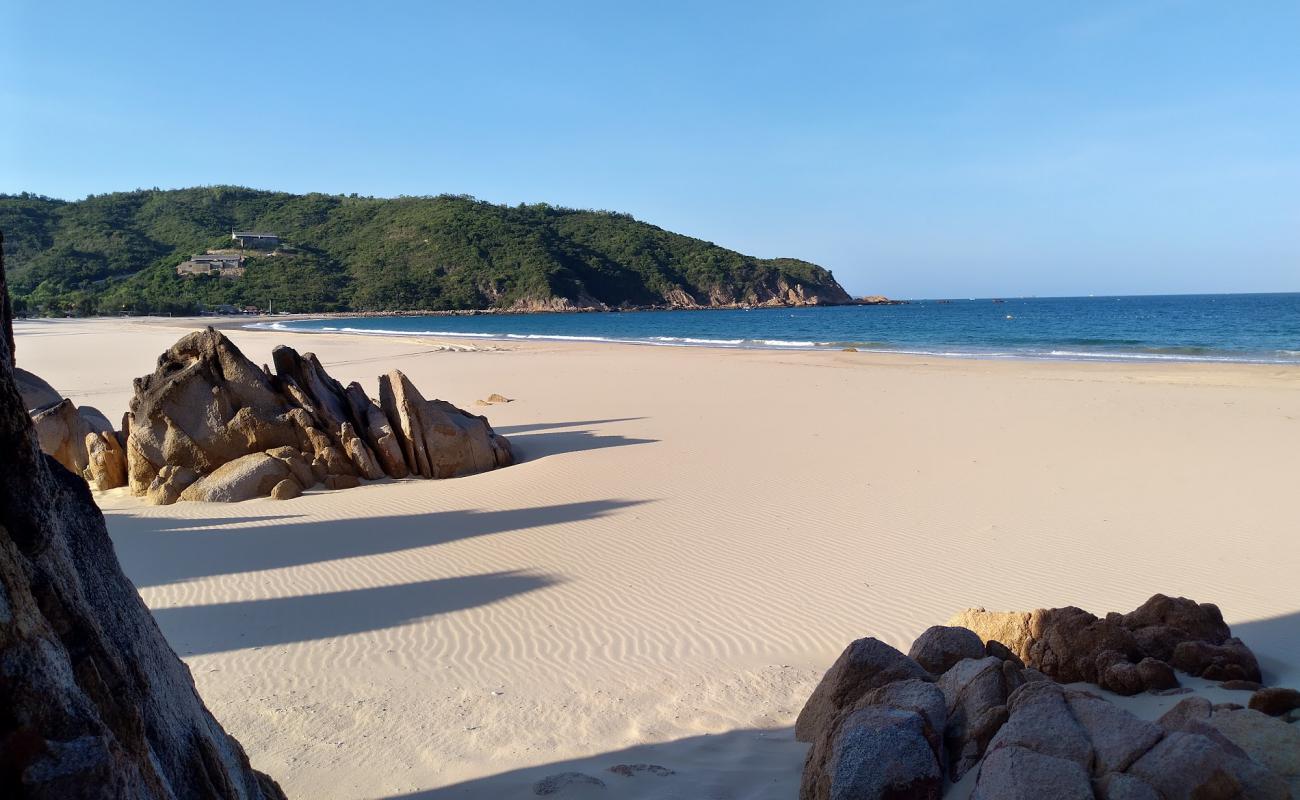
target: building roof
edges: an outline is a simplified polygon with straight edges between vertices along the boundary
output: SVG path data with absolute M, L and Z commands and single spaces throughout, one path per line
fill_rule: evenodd
M 190 260 L 196 262 L 210 262 L 233 261 L 242 261 L 243 256 L 232 254 L 195 254 Z
M 246 231 L 232 231 L 232 237 L 237 238 L 279 238 L 277 233 Z

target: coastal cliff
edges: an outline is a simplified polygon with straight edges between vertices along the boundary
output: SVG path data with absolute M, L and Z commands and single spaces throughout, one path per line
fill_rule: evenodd
M 501 310 L 529 312 L 647 308 L 705 308 L 845 304 L 853 302 L 828 269 L 794 258 L 761 259 L 663 229 L 620 213 L 561 208 L 543 204 L 504 206 L 460 196 L 377 198 L 319 194 L 297 195 L 233 187 L 107 193 L 73 202 L 27 194 L 0 196 L 0 230 L 6 231 L 10 283 L 19 312 L 52 314 L 191 313 L 225 306 L 292 312 Z

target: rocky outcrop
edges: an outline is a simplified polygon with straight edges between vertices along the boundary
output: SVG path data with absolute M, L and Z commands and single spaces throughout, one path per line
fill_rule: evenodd
M 110 431 L 101 431 L 87 434 L 84 441 L 88 464 L 82 474 L 89 484 L 96 489 L 102 491 L 127 485 L 127 468 L 125 451 L 122 447 L 116 434 Z
M 312 353 L 302 354 L 282 345 L 272 352 L 275 369 L 255 367 L 224 335 L 210 328 L 187 335 L 160 357 L 155 373 L 137 380 L 126 424 L 126 475 L 133 492 L 157 503 L 191 500 L 232 502 L 266 495 L 287 500 L 320 483 L 335 489 L 356 485 L 358 479 L 404 478 L 410 475 L 432 478 L 457 477 L 509 465 L 513 460 L 508 440 L 494 433 L 485 418 L 471 415 L 444 401 L 424 399 L 406 377 L 396 370 L 381 378 L 382 409 L 355 382 L 346 389 L 331 377 Z
M 1123 695 L 1177 686 L 1173 669 L 1213 680 L 1261 680 L 1257 659 L 1240 640 L 1232 637 L 1217 606 L 1157 594 L 1130 614 L 1110 613 L 1104 619 L 1075 607 L 1040 609 L 1030 612 L 991 612 L 974 608 L 956 615 L 949 624 L 970 628 L 986 642 L 999 642 L 1026 663 L 1060 682 L 1086 681 Z
M 34 411 L 42 407 L 57 403 L 63 398 L 52 386 L 38 376 L 20 368 L 13 368 L 14 378 L 24 406 L 30 411 Z
M 451 478 L 513 464 L 513 455 L 508 440 L 492 431 L 485 418 L 473 415 L 443 401 L 425 399 L 401 371 L 393 371 L 380 377 L 380 404 L 398 435 L 410 473 L 427 478 Z
M 134 588 L 121 571 L 101 516 L 84 481 L 41 451 L 28 410 L 14 383 L 10 308 L 0 264 L 0 434 L 0 597 L 0 795 L 9 798 L 169 798 L 283 798 L 275 781 L 252 769 L 241 746 L 228 736 L 203 705 L 187 668 L 172 652 Z
M 981 800 L 1068 798 L 1112 800 L 1170 800 L 1174 798 L 1289 798 L 1300 786 L 1300 724 L 1233 704 L 1217 705 L 1191 694 L 1156 722 L 1144 721 L 1098 695 L 1069 686 L 1085 675 L 1102 676 L 1118 662 L 1140 671 L 1146 662 L 1169 668 L 1157 655 L 1172 659 L 1188 642 L 1230 648 L 1233 640 L 1216 607 L 1157 595 L 1132 614 L 1097 618 L 1075 608 L 1007 614 L 970 611 L 959 617 L 1005 637 L 1006 642 L 987 641 L 951 626 L 931 628 L 920 636 L 906 655 L 874 639 L 858 639 L 840 656 L 814 691 L 796 723 L 796 738 L 811 742 L 801 783 L 801 800 L 912 798 L 940 798 L 944 785 L 970 775 L 971 797 Z M 1262 695 L 1258 705 L 1288 715 L 1290 693 Z

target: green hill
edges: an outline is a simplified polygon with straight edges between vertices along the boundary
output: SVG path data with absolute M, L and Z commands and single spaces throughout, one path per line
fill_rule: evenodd
M 31 195 L 0 195 L 0 220 L 9 284 L 21 309 L 66 313 L 189 312 L 226 303 L 292 311 L 617 308 L 622 307 L 838 303 L 851 301 L 827 269 L 796 259 L 757 259 L 615 213 L 558 208 L 543 204 L 508 207 L 457 196 L 378 198 L 313 194 L 297 195 L 235 187 L 206 187 L 176 190 L 147 190 L 94 196 L 72 202 Z M 277 232 L 290 252 L 250 255 L 243 278 L 178 277 L 175 267 L 196 252 L 229 246 L 232 228 Z

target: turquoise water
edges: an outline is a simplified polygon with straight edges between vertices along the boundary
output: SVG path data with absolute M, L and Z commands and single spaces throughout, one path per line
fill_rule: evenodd
M 544 339 L 643 343 L 647 345 L 801 349 L 843 348 L 962 357 L 1214 361 L 1300 364 L 1300 293 L 1265 294 L 1146 296 L 986 300 L 914 301 L 906 305 L 737 310 L 339 318 L 261 323 L 252 326 L 292 330 L 507 339 Z

